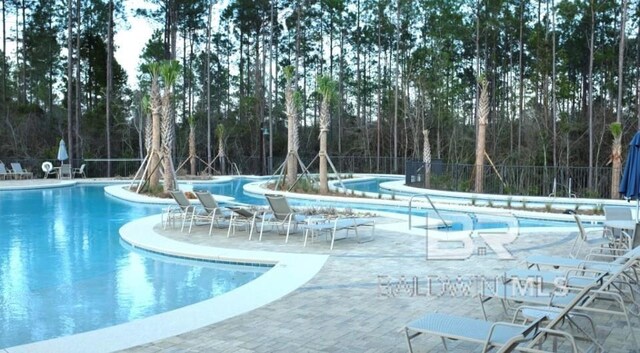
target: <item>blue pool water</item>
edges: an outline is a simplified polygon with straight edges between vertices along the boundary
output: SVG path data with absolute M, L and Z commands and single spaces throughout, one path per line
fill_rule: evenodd
M 218 264 L 209 262 L 181 260 L 163 256 L 148 256 L 121 246 L 118 230 L 122 225 L 133 219 L 161 212 L 161 207 L 127 203 L 104 195 L 103 186 L 82 186 L 24 191 L 0 191 L 0 348 L 7 347 L 101 328 L 149 316 L 181 307 L 210 298 L 233 289 L 258 277 L 269 268 Z

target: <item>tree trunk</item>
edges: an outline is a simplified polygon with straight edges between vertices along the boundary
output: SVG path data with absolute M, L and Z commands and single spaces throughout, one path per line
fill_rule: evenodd
M 621 139 L 622 135 L 614 136 L 612 147 L 612 152 L 611 159 L 612 163 L 611 188 L 611 199 L 619 199 L 619 186 L 621 174 L 622 166 L 622 159 L 621 155 L 622 151 Z
M 552 0 L 551 6 L 552 8 L 552 75 L 552 94 L 551 113 L 552 127 L 553 139 L 552 143 L 553 151 L 553 166 L 556 167 L 558 166 L 557 146 L 557 138 L 556 107 L 556 50 L 555 17 L 555 1 Z
M 431 163 L 431 150 L 429 140 L 429 129 L 423 130 L 424 140 L 423 154 L 424 170 L 424 184 L 425 188 L 430 188 Z
M 110 136 L 111 114 L 112 85 L 112 67 L 113 45 L 113 1 L 109 1 L 108 43 L 107 54 L 107 66 L 106 109 L 106 126 L 105 124 L 106 133 L 107 163 L 107 176 L 111 177 L 111 143 Z
M 619 53 L 618 62 L 618 85 L 617 108 L 616 123 L 621 125 L 622 115 L 623 78 L 624 71 L 625 30 L 627 5 L 627 0 L 622 0 L 620 31 Z M 622 166 L 622 147 L 621 143 L 622 133 L 618 134 L 614 133 L 614 139 L 612 145 L 612 169 L 611 192 L 611 199 L 619 199 L 619 185 Z
M 589 153 L 588 181 L 587 185 L 589 189 L 593 189 L 593 176 L 594 160 L 593 156 L 594 142 L 593 109 L 593 82 L 594 48 L 595 15 L 594 0 L 591 0 L 591 22 L 589 48 L 589 57 L 588 80 L 588 116 L 589 138 Z
M 286 113 L 288 120 L 288 148 L 287 163 L 286 184 L 291 187 L 295 182 L 297 178 L 297 162 L 298 138 L 298 132 L 297 111 L 294 99 L 294 88 L 292 80 L 296 77 L 290 74 L 287 76 L 287 84 L 285 94 Z
M 489 104 L 488 83 L 485 78 L 480 82 L 481 90 L 478 113 L 478 129 L 476 147 L 475 174 L 475 192 L 479 193 L 483 193 L 483 173 L 485 149 L 486 128 L 489 114 Z
M 196 146 L 195 125 L 195 121 L 189 123 L 189 148 L 190 170 L 190 174 L 192 175 L 196 175 Z
M 165 92 L 162 98 L 162 120 L 161 124 L 162 138 L 162 145 L 161 149 L 163 165 L 164 189 L 165 192 L 176 189 L 176 186 L 174 176 L 173 155 L 172 150 L 174 139 L 174 132 L 173 127 L 174 123 L 173 118 L 172 100 L 171 87 L 165 83 L 169 87 L 165 87 Z
M 73 99 L 72 91 L 73 87 L 72 83 L 73 69 L 73 51 L 72 38 L 73 16 L 73 0 L 68 0 L 68 11 L 67 46 L 68 52 L 67 75 L 67 124 L 68 122 L 67 131 L 68 150 L 69 164 L 73 159 L 72 121 L 73 115 L 72 111 L 73 109 Z
M 327 134 L 328 130 L 329 110 L 329 101 L 328 97 L 324 97 L 321 108 L 320 129 L 320 140 L 319 163 L 319 194 L 327 194 L 329 190 L 328 187 L 327 158 Z
M 160 171 L 159 167 L 160 161 L 161 127 L 161 116 L 162 104 L 157 74 L 152 76 L 151 91 L 151 106 L 152 128 L 152 137 L 151 144 L 152 142 L 151 154 L 149 160 L 149 172 L 151 173 L 149 177 L 149 187 L 151 191 L 157 190 L 159 186 L 160 175 Z
M 211 174 L 210 166 L 212 161 L 212 156 L 211 149 L 212 151 L 211 130 L 212 125 L 211 122 L 211 75 L 210 58 L 211 54 L 210 45 L 211 37 L 212 15 L 212 11 L 213 3 L 210 3 L 208 10 L 207 35 L 206 52 L 206 73 L 207 77 L 206 82 L 207 86 L 206 90 L 207 94 L 207 166 L 207 174 Z M 218 59 L 218 63 L 221 61 Z

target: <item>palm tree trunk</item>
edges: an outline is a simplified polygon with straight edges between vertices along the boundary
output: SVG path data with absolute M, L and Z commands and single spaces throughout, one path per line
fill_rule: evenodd
M 486 137 L 486 129 L 489 110 L 488 82 L 484 79 L 480 82 L 481 90 L 478 113 L 478 130 L 476 146 L 475 175 L 475 192 L 479 193 L 483 192 L 483 172 Z
M 424 140 L 423 152 L 424 172 L 424 184 L 425 188 L 430 188 L 431 161 L 431 150 L 429 140 L 429 130 L 423 130 Z
M 287 161 L 286 184 L 291 187 L 296 182 L 297 176 L 297 161 L 298 139 L 298 119 L 294 93 L 293 79 L 296 77 L 293 73 L 291 67 L 286 67 L 284 71 L 287 79 L 285 95 L 285 107 L 288 120 L 288 148 Z
M 174 169 L 172 159 L 172 148 L 174 139 L 173 132 L 173 124 L 171 104 L 171 96 L 170 87 L 165 87 L 165 92 L 162 98 L 163 107 L 162 110 L 162 122 L 161 126 L 162 136 L 162 146 L 161 148 L 163 160 L 163 175 L 164 183 L 163 187 L 165 192 L 176 189 L 174 174 Z
M 329 100 L 326 96 L 322 101 L 320 124 L 320 140 L 319 163 L 319 190 L 320 194 L 328 194 L 328 184 L 327 161 L 327 134 L 328 130 L 329 110 Z
M 155 190 L 159 187 L 160 173 L 159 166 L 160 162 L 160 158 L 161 126 L 161 107 L 162 103 L 161 100 L 157 75 L 153 75 L 151 86 L 151 114 L 152 124 L 151 155 L 149 158 L 149 168 L 150 172 L 149 181 L 149 187 L 151 190 Z
M 196 149 L 195 126 L 195 121 L 194 123 L 190 123 L 189 140 L 189 145 L 190 167 L 190 174 L 192 175 L 196 175 Z

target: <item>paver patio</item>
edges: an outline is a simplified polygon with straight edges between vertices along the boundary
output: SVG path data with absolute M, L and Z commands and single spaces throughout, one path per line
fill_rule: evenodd
M 288 252 L 330 254 L 330 258 L 320 272 L 310 281 L 285 297 L 245 314 L 184 334 L 125 350 L 132 353 L 171 352 L 407 352 L 406 344 L 402 328 L 408 322 L 428 312 L 436 311 L 478 318 L 482 318 L 478 298 L 465 295 L 454 296 L 449 293 L 440 296 L 441 284 L 434 282 L 431 295 L 425 296 L 428 277 L 449 278 L 480 276 L 493 277 L 512 267 L 523 266 L 522 259 L 531 254 L 566 254 L 576 232 L 523 234 L 507 247 L 516 260 L 500 260 L 491 252 L 483 257 L 475 255 L 466 260 L 425 260 L 425 237 L 397 231 L 383 230 L 384 226 L 378 226 L 375 241 L 359 244 L 351 240 L 338 241 L 333 251 L 329 251 L 329 244 L 322 239 L 304 248 L 300 234 L 291 237 L 288 245 L 276 232 L 266 233 L 262 242 L 248 240 L 247 233 L 239 232 L 234 237 L 226 239 L 226 230 L 219 230 L 209 237 L 207 227 L 197 227 L 191 235 L 175 230 L 162 230 L 158 224 L 153 231 L 176 240 L 217 247 Z M 635 348 L 621 319 L 599 316 L 595 317 L 598 325 L 598 337 L 609 353 L 632 352 Z M 418 297 L 401 291 L 389 296 L 388 286 L 380 285 L 388 280 L 396 284 L 403 275 L 409 282 L 415 277 L 419 282 Z M 444 352 L 441 341 L 434 337 L 423 336 L 414 340 L 416 352 Z M 510 320 L 510 316 L 505 316 L 497 300 L 487 305 L 493 320 Z M 479 346 L 452 342 L 449 346 L 451 352 L 471 352 L 480 350 Z M 383 218 L 379 223 L 393 224 L 391 228 L 399 230 L 407 224 Z M 633 317 L 633 326 L 638 325 L 638 317 Z M 636 335 L 640 336 L 640 330 L 636 329 Z M 562 345 L 559 351 L 567 351 Z

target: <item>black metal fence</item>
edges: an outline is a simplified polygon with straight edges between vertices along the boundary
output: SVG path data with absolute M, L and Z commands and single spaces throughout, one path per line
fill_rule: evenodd
M 483 188 L 485 193 L 518 195 L 572 197 L 583 197 L 610 198 L 611 177 L 612 169 L 607 167 L 598 167 L 593 169 L 594 187 L 588 188 L 589 167 L 560 167 L 499 165 L 495 167 L 487 166 L 483 168 L 484 179 Z M 470 164 L 445 164 L 435 161 L 432 165 L 431 174 L 431 188 L 443 190 L 471 192 L 474 187 L 474 166 Z M 407 184 L 420 187 L 424 185 L 424 165 L 423 161 L 408 160 L 405 175 Z
M 542 196 L 554 195 L 561 196 L 593 197 L 610 198 L 611 168 L 599 167 L 593 169 L 594 187 L 588 188 L 588 167 L 559 167 L 498 165 L 494 168 L 490 166 L 484 166 L 484 192 L 502 194 Z M 405 174 L 406 183 L 415 186 L 424 186 L 424 162 L 417 160 L 398 158 L 395 162 L 393 157 L 332 156 L 331 160 L 339 173 L 364 173 Z M 207 170 L 207 163 L 196 158 L 196 171 L 199 175 L 203 173 L 228 175 L 232 174 L 261 175 L 273 174 L 284 161 L 284 156 L 274 157 L 273 162 L 256 156 L 227 159 L 223 165 L 218 159 L 211 165 L 212 169 Z M 433 160 L 431 166 L 431 187 L 435 189 L 455 191 L 473 191 L 474 166 L 470 164 L 449 164 L 439 160 Z M 86 177 L 131 177 L 139 170 L 142 159 L 132 158 L 130 159 L 96 159 L 74 160 L 72 164 L 75 168 L 86 163 Z M 42 177 L 41 164 L 47 159 L 2 158 L 1 161 L 8 165 L 12 162 L 20 162 L 24 168 L 34 173 L 35 177 Z M 300 156 L 312 173 L 318 172 L 318 160 L 314 160 L 314 156 Z M 187 161 L 177 173 L 180 175 L 190 174 L 190 165 Z M 178 167 L 186 158 L 178 158 L 175 163 Z M 60 161 L 48 160 L 58 166 Z M 109 164 L 112 172 L 108 176 Z

